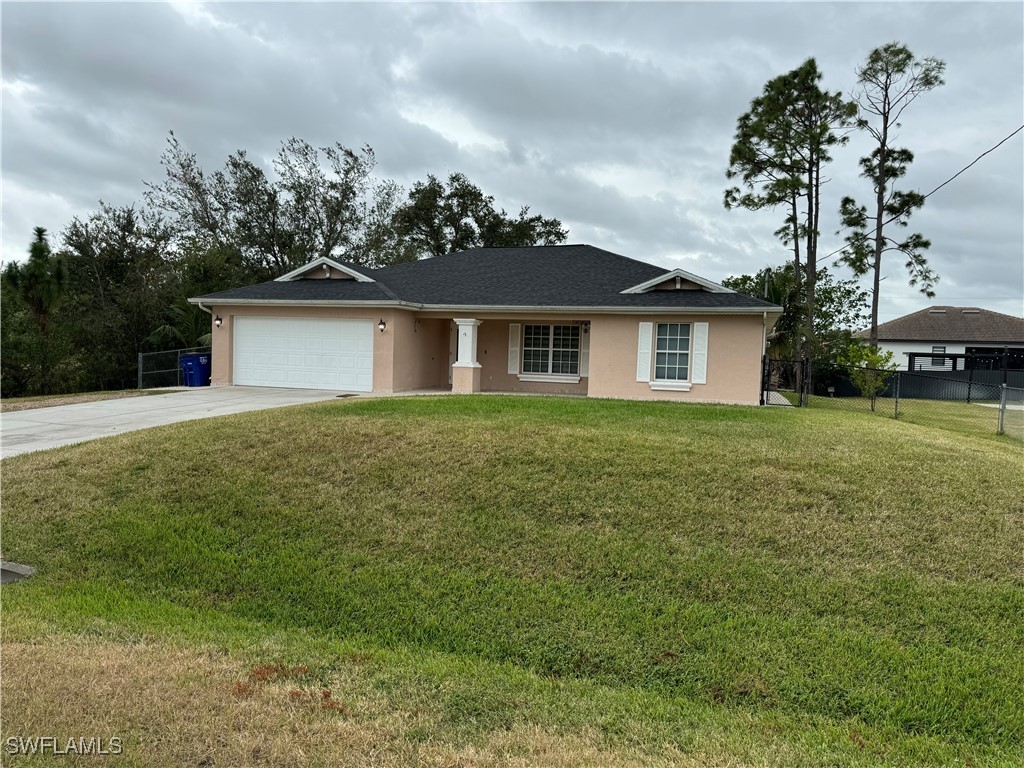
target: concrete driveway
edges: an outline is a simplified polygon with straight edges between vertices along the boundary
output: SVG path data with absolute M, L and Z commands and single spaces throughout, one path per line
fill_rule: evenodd
M 335 391 L 228 386 L 196 388 L 162 394 L 17 411 L 0 415 L 0 457 L 4 458 L 32 451 L 37 451 L 142 429 L 178 422 L 333 399 L 343 393 Z

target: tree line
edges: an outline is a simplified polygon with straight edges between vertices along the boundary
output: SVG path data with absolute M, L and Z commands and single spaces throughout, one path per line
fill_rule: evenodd
M 146 183 L 141 204 L 121 206 L 103 204 L 88 216 L 74 218 L 55 238 L 37 227 L 26 261 L 8 263 L 0 281 L 0 388 L 4 397 L 135 387 L 138 353 L 208 345 L 210 316 L 186 302 L 188 297 L 271 279 L 320 256 L 333 256 L 361 266 L 376 268 L 479 246 L 551 245 L 564 242 L 569 233 L 559 220 L 531 213 L 528 207 L 509 213 L 460 172 L 443 179 L 429 175 L 406 190 L 392 180 L 375 177 L 375 154 L 368 145 L 354 150 L 339 144 L 318 148 L 296 137 L 282 143 L 267 172 L 240 149 L 229 156 L 223 166 L 209 172 L 172 132 L 160 160 L 165 174 L 159 182 Z

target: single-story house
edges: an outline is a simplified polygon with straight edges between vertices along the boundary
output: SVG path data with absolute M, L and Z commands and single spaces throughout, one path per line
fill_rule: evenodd
M 984 368 L 1000 368 L 1003 364 L 1002 356 L 1007 356 L 1006 365 L 1012 369 L 1024 368 L 1024 318 L 1004 314 L 975 307 L 933 306 L 878 325 L 878 348 L 893 352 L 893 361 L 900 370 L 908 370 L 913 354 L 913 370 L 942 371 L 964 370 L 967 364 Z M 856 338 L 869 339 L 869 331 L 865 330 L 855 334 Z
M 441 257 L 373 269 L 322 257 L 275 280 L 189 299 L 212 314 L 212 384 L 312 388 L 384 393 L 444 389 L 455 393 L 514 392 L 758 404 L 764 339 L 783 310 L 679 269 L 669 270 L 587 245 L 556 246 L 471 249 Z

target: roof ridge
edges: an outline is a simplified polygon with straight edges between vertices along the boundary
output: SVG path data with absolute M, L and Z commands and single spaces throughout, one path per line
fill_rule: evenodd
M 1024 317 L 1000 312 L 975 305 L 959 306 L 961 305 L 932 305 L 908 313 L 879 324 L 879 327 L 892 323 L 899 322 L 908 318 L 940 310 L 944 311 L 953 310 L 976 310 L 979 312 L 1004 317 L 1015 320 L 1024 320 Z
M 537 249 L 572 248 L 586 248 L 649 268 L 660 269 L 665 273 L 671 272 L 674 268 L 664 267 L 632 257 L 623 255 L 589 243 L 562 243 L 564 244 L 519 246 L 479 246 L 452 252 L 445 255 L 458 255 L 478 251 L 518 250 Z
M 672 271 L 673 268 L 666 268 L 628 256 L 616 253 L 600 247 L 587 244 L 586 246 L 598 251 L 630 261 L 634 263 L 643 265 L 647 267 L 652 267 L 664 270 L 665 273 Z
M 237 288 L 215 294 L 220 300 L 310 302 L 334 301 L 363 304 L 375 301 L 447 308 L 515 307 L 540 309 L 562 307 L 620 309 L 629 313 L 642 307 L 678 311 L 684 306 L 690 310 L 755 312 L 776 311 L 774 305 L 757 298 L 728 293 L 656 291 L 639 295 L 623 295 L 623 289 L 673 272 L 669 269 L 587 244 L 563 244 L 555 246 L 522 246 L 467 249 L 444 257 L 421 259 L 379 268 L 358 268 L 374 282 L 355 284 L 350 281 L 300 280 Z

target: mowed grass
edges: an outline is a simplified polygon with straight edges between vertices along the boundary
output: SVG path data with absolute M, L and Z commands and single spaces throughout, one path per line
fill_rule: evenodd
M 899 419 L 910 423 L 947 429 L 980 436 L 989 436 L 997 432 L 999 423 L 999 414 L 998 401 L 982 403 L 972 403 L 911 399 L 901 400 Z M 1003 434 L 1009 438 L 1024 442 L 1024 413 L 1020 402 L 1010 404 L 1004 415 Z
M 312 764 L 533 765 L 1012 765 L 1024 762 L 1024 458 L 1019 442 L 981 438 L 853 413 L 540 398 L 474 396 L 332 402 L 182 424 L 3 461 L 3 556 L 38 566 L 39 575 L 4 591 L 4 639 L 19 661 L 4 668 L 4 735 L 119 727 L 139 764 L 177 764 L 200 733 L 213 764 L 301 764 L 273 729 L 284 723 Z M 120 697 L 61 693 L 84 674 L 66 659 L 79 655 L 119 664 L 128 687 Z M 161 710 L 143 692 L 156 677 L 182 694 Z M 280 664 L 308 671 L 253 683 L 254 670 Z M 342 730 L 364 746 L 340 751 L 333 735 Z M 343 707 L 322 706 L 324 689 Z
M 1009 438 L 1024 442 L 1024 413 L 1019 402 L 1012 402 L 1005 412 L 1002 435 L 998 434 L 999 420 L 999 401 L 973 402 L 900 398 L 898 420 L 905 423 L 944 429 L 978 437 L 998 439 Z M 895 401 L 889 398 L 877 398 L 874 413 L 869 399 L 858 397 L 836 398 L 814 396 L 809 399 L 809 407 L 855 412 L 890 418 L 895 414 Z

